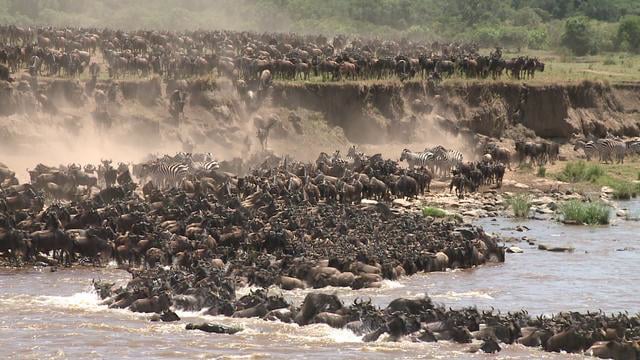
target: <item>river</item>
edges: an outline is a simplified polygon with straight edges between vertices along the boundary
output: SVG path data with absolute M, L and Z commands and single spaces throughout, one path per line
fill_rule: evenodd
M 455 359 L 481 358 L 518 359 L 543 358 L 583 358 L 579 355 L 552 354 L 516 345 L 503 346 L 503 351 L 497 356 L 466 353 L 469 346 L 442 342 L 435 344 L 379 341 L 366 344 L 350 331 L 333 329 L 325 325 L 298 326 L 252 319 L 235 319 L 206 316 L 196 313 L 177 312 L 183 320 L 176 323 L 151 323 L 146 315 L 111 309 L 101 305 L 91 286 L 91 279 L 109 280 L 124 284 L 129 277 L 128 273 L 110 267 L 99 269 L 77 267 L 50 272 L 48 268 L 0 269 L 0 349 L 3 358 L 30 359 L 52 358 L 113 359 L 144 358 L 301 358 L 308 359 L 345 358 L 349 359 L 430 358 Z M 486 231 L 519 238 L 525 236 L 545 245 L 574 247 L 574 253 L 553 253 L 539 250 L 523 241 L 512 244 L 525 250 L 523 254 L 508 254 L 505 264 L 483 266 L 478 268 L 417 275 L 392 282 L 387 280 L 382 288 L 353 291 L 345 289 L 323 289 L 324 292 L 335 292 L 345 301 L 351 301 L 356 297 L 371 298 L 379 307 L 398 297 L 414 297 L 427 292 L 435 302 L 457 307 L 477 305 L 481 309 L 495 308 L 504 311 L 527 309 L 530 314 L 545 314 L 567 310 L 585 311 L 591 310 L 640 312 L 640 302 L 636 301 L 640 280 L 640 263 L 637 256 L 640 251 L 640 222 L 618 220 L 608 227 L 567 226 L 550 221 L 530 220 L 524 222 L 498 218 L 478 221 Z M 234 335 L 219 335 L 184 330 L 185 322 L 208 321 L 244 327 L 243 331 Z M 308 291 L 286 291 L 284 296 L 298 305 Z M 640 210 L 640 201 L 623 204 L 637 214 Z M 519 224 L 531 229 L 525 232 L 513 230 Z

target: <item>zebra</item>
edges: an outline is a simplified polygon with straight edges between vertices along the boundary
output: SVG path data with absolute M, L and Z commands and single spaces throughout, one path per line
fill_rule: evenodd
M 599 155 L 599 151 L 595 143 L 592 141 L 584 142 L 586 141 L 578 140 L 574 146 L 574 151 L 579 151 L 577 150 L 582 149 L 584 153 L 587 160 L 588 161 L 590 161 L 592 157 L 593 158 L 594 158 Z
M 332 156 L 331 159 L 331 164 L 334 165 L 338 165 L 345 166 L 349 164 L 349 161 L 342 158 L 341 153 L 340 155 L 340 150 L 336 150 Z
M 190 162 L 189 166 L 189 170 L 195 174 L 200 173 L 209 173 L 220 168 L 220 165 L 218 161 L 211 159 L 213 160 L 198 161 L 194 161 Z
M 462 163 L 463 159 L 462 153 L 456 150 L 448 150 L 442 146 L 438 145 L 430 149 L 426 147 L 425 152 L 431 152 L 434 156 L 435 167 L 439 169 L 441 173 L 445 176 L 449 174 L 453 168 L 458 166 Z
M 352 145 L 349 149 L 347 153 L 347 158 L 352 159 L 358 158 L 363 159 L 366 157 L 365 153 L 356 150 L 356 146 L 354 145 Z
M 355 145 L 354 145 L 349 148 L 346 157 L 349 164 L 355 167 L 357 167 L 364 163 L 367 159 L 367 156 L 362 152 L 357 151 Z
M 597 140 L 595 144 L 598 150 L 601 160 L 604 160 L 606 164 L 609 160 L 613 163 L 615 157 L 616 163 L 624 163 L 624 159 L 627 148 L 626 143 L 620 140 L 607 138 L 608 139 L 601 139 Z
M 406 160 L 409 166 L 412 170 L 416 167 L 432 167 L 434 163 L 435 158 L 433 153 L 429 152 L 413 152 L 408 149 L 404 149 L 401 154 L 400 161 Z
M 640 155 L 640 140 L 636 138 L 636 139 L 625 141 L 626 146 L 626 150 L 627 154 L 632 155 Z
M 144 164 L 143 166 L 146 170 L 145 175 L 149 176 L 154 183 L 164 188 L 172 186 L 177 187 L 180 183 L 188 174 L 189 170 L 189 166 L 181 163 L 174 163 L 157 162 L 149 164 Z

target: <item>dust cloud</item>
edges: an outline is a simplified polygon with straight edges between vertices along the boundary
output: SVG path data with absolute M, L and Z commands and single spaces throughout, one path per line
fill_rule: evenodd
M 83 105 L 73 105 L 62 96 L 56 97 L 57 114 L 53 115 L 42 111 L 19 113 L 0 118 L 0 141 L 1 161 L 15 171 L 20 181 L 28 181 L 28 170 L 40 163 L 52 166 L 75 164 L 97 164 L 103 159 L 111 159 L 115 162 L 134 163 L 145 161 L 151 155 L 174 154 L 179 151 L 194 152 L 210 152 L 220 161 L 241 158 L 245 161 L 263 151 L 257 137 L 256 124 L 272 121 L 276 124 L 271 130 L 266 146 L 270 153 L 303 161 L 314 161 L 320 152 L 332 153 L 340 149 L 344 157 L 351 144 L 358 143 L 358 149 L 369 154 L 381 153 L 385 157 L 398 160 L 404 147 L 417 152 L 439 144 L 463 152 L 466 160 L 474 160 L 476 137 L 447 125 L 453 123 L 445 119 L 446 111 L 413 111 L 410 99 L 402 99 L 402 118 L 385 117 L 378 111 L 371 110 L 371 104 L 358 107 L 338 108 L 336 112 L 319 111 L 328 107 L 323 97 L 314 98 L 319 104 L 319 108 L 300 106 L 291 99 L 284 101 L 270 89 L 260 96 L 253 94 L 240 94 L 230 80 L 217 78 L 214 86 L 204 91 L 190 93 L 183 119 L 177 125 L 169 114 L 165 88 L 159 92 L 158 97 L 146 105 L 122 95 L 108 108 L 109 118 L 108 125 L 94 113 L 96 106 L 92 97 L 85 97 Z M 366 141 L 358 141 L 356 135 L 366 129 L 370 132 Z M 436 101 L 425 97 L 420 101 L 427 103 Z M 136 86 L 146 86 L 144 81 L 139 81 Z

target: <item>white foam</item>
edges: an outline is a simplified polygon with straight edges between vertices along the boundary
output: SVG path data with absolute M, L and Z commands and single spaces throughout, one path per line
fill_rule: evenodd
M 444 294 L 433 294 L 432 297 L 437 298 L 442 298 L 452 300 L 459 300 L 465 298 L 474 298 L 491 300 L 495 299 L 487 293 L 478 291 L 458 292 L 453 291 L 449 291 Z
M 336 343 L 347 343 L 362 342 L 362 338 L 357 335 L 351 331 L 346 329 L 338 329 L 329 327 L 326 336 L 328 339 Z
M 36 301 L 42 302 L 44 304 L 59 307 L 79 309 L 93 309 L 106 307 L 105 305 L 101 305 L 99 297 L 95 291 L 89 291 L 76 293 L 70 296 L 40 296 L 36 297 Z
M 391 289 L 404 288 L 405 286 L 406 285 L 401 282 L 386 279 L 381 282 L 382 284 L 382 288 L 387 289 Z
M 192 311 L 182 310 L 176 309 L 172 307 L 172 310 L 181 318 L 200 318 L 206 316 L 206 311 L 209 309 L 203 309 L 199 311 Z

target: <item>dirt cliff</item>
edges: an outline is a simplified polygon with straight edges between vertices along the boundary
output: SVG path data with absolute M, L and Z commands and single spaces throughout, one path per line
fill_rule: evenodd
M 603 136 L 607 133 L 623 136 L 640 136 L 640 85 L 612 85 L 590 82 L 561 85 L 534 85 L 494 82 L 472 83 L 450 83 L 436 88 L 414 82 L 402 84 L 398 82 L 384 85 L 350 84 L 337 84 L 277 85 L 273 91 L 274 103 L 290 108 L 307 108 L 323 112 L 330 123 L 342 127 L 349 139 L 358 142 L 377 142 L 383 133 L 393 137 L 395 129 L 403 126 L 407 117 L 436 117 L 445 123 L 458 128 L 466 127 L 475 132 L 488 136 L 501 137 L 509 134 L 508 129 L 520 125 L 531 130 L 540 137 L 562 139 L 588 135 Z
M 259 94 L 260 99 L 245 111 L 239 105 L 244 96 L 227 97 L 234 89 L 229 90 L 214 80 L 164 84 L 158 79 L 140 81 L 119 81 L 123 101 L 136 102 L 143 106 L 165 112 L 167 94 L 175 88 L 183 88 L 191 93 L 191 105 L 205 109 L 228 123 L 233 118 L 248 117 L 264 108 L 273 113 L 318 112 L 329 127 L 340 127 L 351 142 L 374 144 L 408 141 L 417 128 L 436 125 L 454 132 L 468 129 L 472 132 L 495 137 L 515 137 L 522 133 L 512 129 L 529 129 L 525 133 L 560 140 L 589 135 L 602 136 L 608 133 L 623 136 L 640 136 L 640 84 L 611 85 L 598 82 L 584 82 L 577 84 L 534 85 L 498 82 L 451 82 L 435 87 L 424 82 L 344 83 L 277 83 L 265 93 Z M 54 80 L 38 85 L 52 100 L 76 107 L 93 100 L 81 94 L 83 86 L 76 80 Z M 19 111 L 20 97 L 24 95 L 17 85 L 4 82 L 0 86 L 0 116 L 11 115 Z

